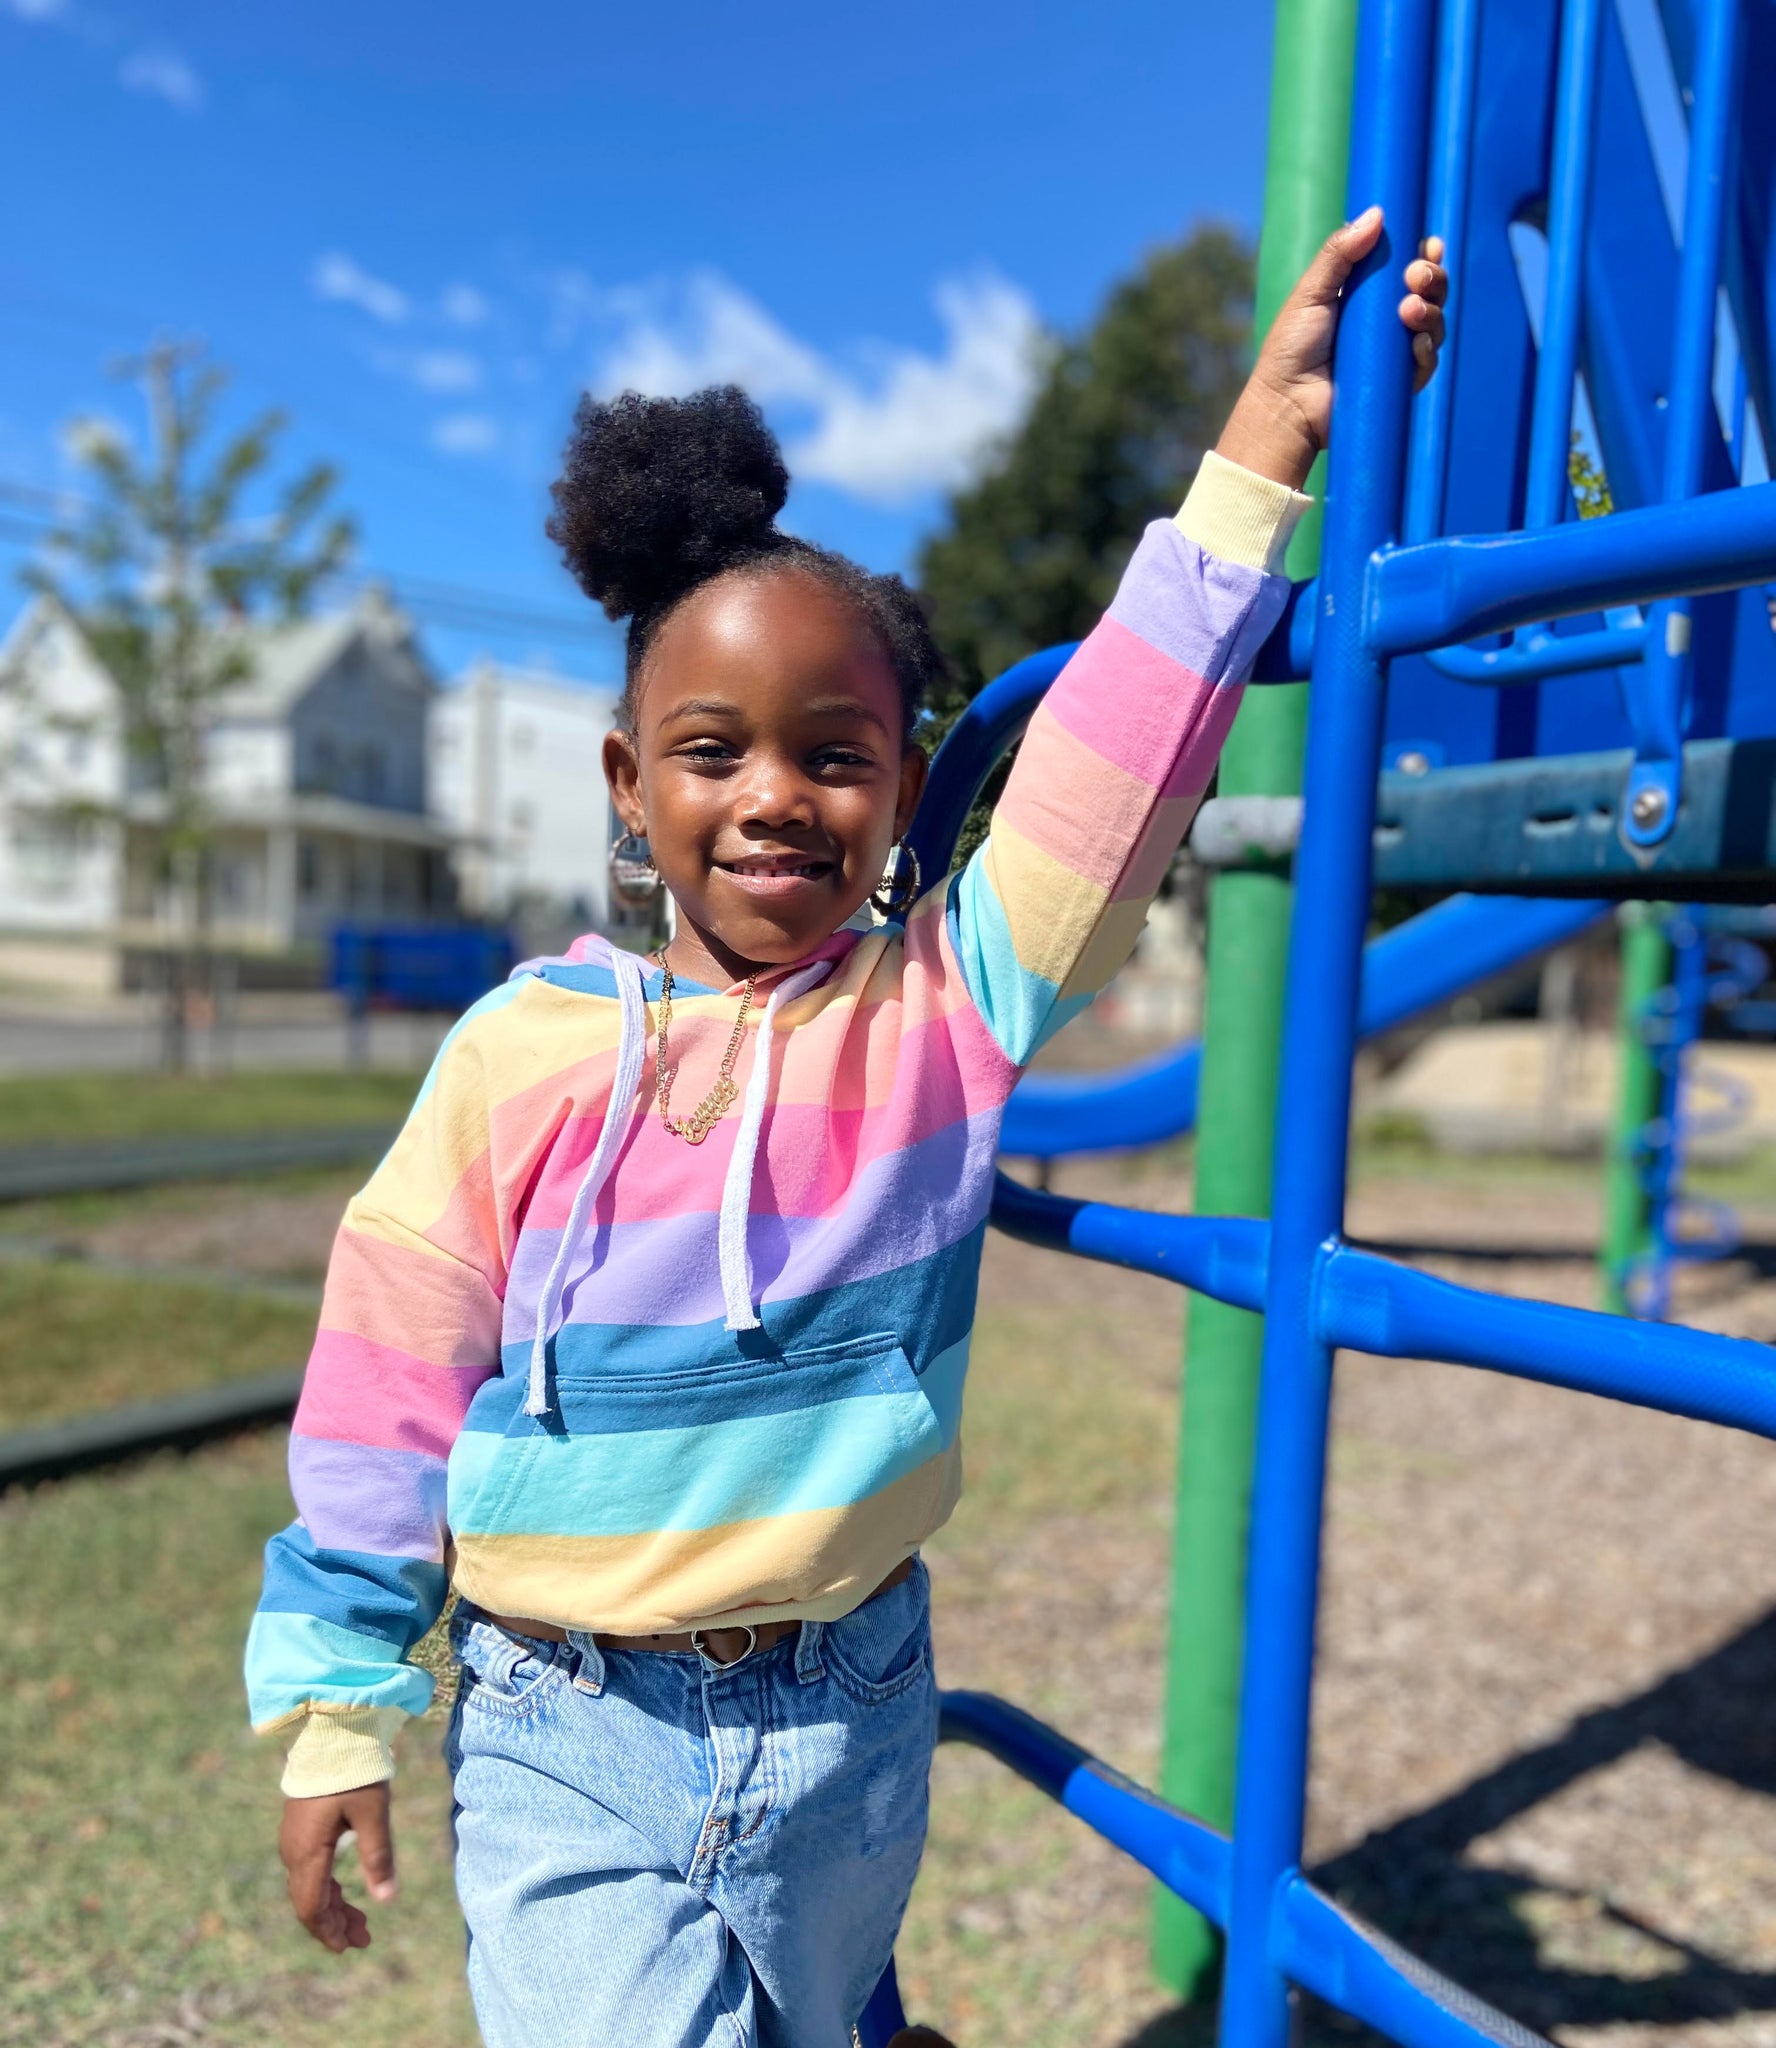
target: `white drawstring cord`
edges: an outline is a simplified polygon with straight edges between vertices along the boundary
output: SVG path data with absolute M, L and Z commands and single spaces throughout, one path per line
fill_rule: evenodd
M 780 1008 L 824 979 L 832 967 L 831 960 L 821 960 L 785 979 L 771 993 L 757 1031 L 754 1065 L 748 1083 L 741 1122 L 724 1183 L 718 1233 L 719 1267 L 726 1313 L 725 1326 L 729 1332 L 760 1328 L 760 1320 L 752 1302 L 747 1230 L 757 1149 L 769 1093 L 775 1017 Z
M 538 1418 L 549 1412 L 547 1348 L 566 1282 L 569 1266 L 586 1221 L 615 1160 L 637 1096 L 648 1035 L 641 965 L 633 956 L 613 947 L 609 955 L 621 1009 L 617 1064 L 597 1144 L 587 1164 L 538 1299 L 524 1413 Z

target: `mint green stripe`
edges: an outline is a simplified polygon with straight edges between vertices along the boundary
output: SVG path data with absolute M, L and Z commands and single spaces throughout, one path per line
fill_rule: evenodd
M 920 1376 L 920 1387 L 930 1402 L 941 1429 L 943 1442 L 946 1446 L 954 1441 L 961 1419 L 964 1384 L 969 1358 L 971 1338 L 966 1336 L 960 1342 L 934 1357 Z
M 396 1645 L 310 1616 L 286 1612 L 260 1612 L 251 1623 L 246 1653 L 246 1680 L 253 1723 L 262 1727 L 317 1699 L 338 1706 L 394 1707 L 416 1716 L 429 1706 L 435 1683 L 429 1674 L 402 1661 Z
M 954 1434 L 923 1389 L 841 1399 L 812 1408 L 669 1430 L 582 1437 L 539 1434 L 514 1439 L 464 1432 L 449 1461 L 452 1520 L 459 1533 L 610 1536 L 716 1528 L 738 1521 L 850 1506 L 868 1498 L 939 1453 Z M 938 1389 L 947 1409 L 959 1408 L 960 1377 Z

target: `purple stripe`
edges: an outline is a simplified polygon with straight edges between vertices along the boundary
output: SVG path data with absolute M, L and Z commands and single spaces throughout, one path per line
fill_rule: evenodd
M 300 1514 L 317 1548 L 442 1562 L 446 1516 L 446 1461 L 417 1452 L 343 1443 L 292 1434 L 289 1452 L 290 1479 Z
M 1169 520 L 1149 524 L 1123 576 L 1109 615 L 1158 650 L 1210 682 L 1243 678 L 1280 616 L 1289 590 L 1288 581 L 1205 553 Z
M 782 1303 L 858 1280 L 878 1277 L 960 1241 L 979 1224 L 989 1205 L 1001 1112 L 995 1107 L 873 1161 L 857 1175 L 845 1205 L 835 1214 L 811 1218 L 753 1214 L 747 1223 L 754 1299 Z M 718 1267 L 718 1216 L 702 1214 L 587 1229 L 572 1262 L 562 1315 L 565 1322 L 657 1327 L 719 1322 L 725 1313 Z M 530 1341 L 538 1296 L 559 1240 L 558 1231 L 526 1230 L 519 1241 L 508 1281 L 503 1339 L 509 1345 Z

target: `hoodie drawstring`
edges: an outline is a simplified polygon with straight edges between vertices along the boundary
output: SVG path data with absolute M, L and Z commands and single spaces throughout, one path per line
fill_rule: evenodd
M 637 1099 L 648 1035 L 642 966 L 633 956 L 613 947 L 609 956 L 619 998 L 620 1026 L 616 1068 L 598 1140 L 577 1190 L 537 1304 L 524 1414 L 538 1418 L 549 1413 L 547 1348 L 559 1310 L 570 1264 L 587 1220 L 614 1163 Z
M 769 1091 L 775 1020 L 779 1009 L 827 977 L 833 962 L 823 959 L 780 982 L 771 992 L 757 1031 L 754 1065 L 747 1086 L 741 1121 L 724 1183 L 718 1233 L 719 1269 L 726 1312 L 725 1327 L 730 1332 L 759 1328 L 761 1323 L 752 1301 L 747 1234 L 756 1157 Z

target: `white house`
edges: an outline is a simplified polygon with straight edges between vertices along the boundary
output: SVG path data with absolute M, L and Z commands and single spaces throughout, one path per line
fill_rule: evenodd
M 345 612 L 247 633 L 252 673 L 217 700 L 205 737 L 204 781 L 213 828 L 213 937 L 222 944 L 270 954 L 312 949 L 342 918 L 423 921 L 456 914 L 450 828 L 428 810 L 426 723 L 436 684 L 407 619 L 373 591 Z M 124 748 L 116 687 L 78 632 L 44 606 L 33 605 L 15 622 L 0 659 L 0 860 L 0 935 L 9 940 L 86 938 L 113 946 L 162 943 L 189 915 L 165 878 L 160 842 L 166 803 Z
M 459 871 L 464 909 L 476 916 L 517 920 L 527 945 L 548 946 L 582 931 L 610 929 L 608 857 L 614 823 L 602 765 L 602 742 L 613 725 L 618 691 L 482 661 L 434 698 L 431 717 L 431 784 L 435 806 L 461 840 Z

